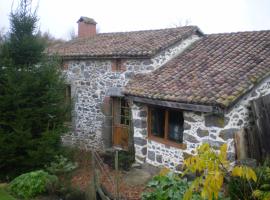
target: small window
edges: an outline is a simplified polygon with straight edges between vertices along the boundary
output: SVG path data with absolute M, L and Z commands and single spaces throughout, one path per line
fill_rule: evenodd
M 71 108 L 71 87 L 70 85 L 66 85 L 64 93 L 64 98 L 65 96 L 64 101 L 66 102 L 63 102 L 67 105 L 66 120 L 67 122 L 71 122 L 72 121 Z
M 120 59 L 114 59 L 116 60 L 112 61 L 112 71 L 125 71 L 126 70 L 122 60 Z
M 124 98 L 118 97 L 114 97 L 113 100 L 113 118 L 114 124 L 119 124 L 129 126 L 130 124 L 130 108 L 128 104 L 128 101 Z
M 149 137 L 161 141 L 161 139 L 166 143 L 176 143 L 180 144 L 183 143 L 183 132 L 184 130 L 183 125 L 184 123 L 183 112 L 176 110 L 168 109 L 157 107 L 153 107 L 149 109 L 149 128 L 148 126 L 149 133 Z
M 65 90 L 65 103 L 69 104 L 70 102 L 71 104 L 71 86 L 70 85 L 66 85 Z
M 68 67 L 69 65 L 67 61 L 62 60 L 61 63 L 62 70 L 68 70 Z
M 120 71 L 121 69 L 121 65 L 122 63 L 120 59 L 116 59 L 115 63 L 116 67 L 116 71 Z
M 127 102 L 124 98 L 121 98 L 120 102 L 121 104 L 120 109 L 121 107 L 121 124 L 125 125 L 129 125 L 130 123 L 130 109 L 128 104 L 128 100 Z

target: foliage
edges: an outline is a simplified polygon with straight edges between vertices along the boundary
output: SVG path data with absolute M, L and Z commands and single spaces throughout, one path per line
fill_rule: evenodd
M 230 196 L 231 200 L 237 200 L 241 199 L 246 200 L 253 200 L 252 193 L 252 189 L 251 184 L 254 185 L 255 185 L 255 183 L 239 177 L 232 177 L 229 179 L 228 186 L 228 195 Z
M 236 177 L 240 177 L 247 180 L 253 180 L 255 182 L 257 181 L 257 177 L 255 173 L 252 168 L 237 166 L 233 168 L 232 172 L 232 176 Z
M 60 149 L 60 136 L 65 130 L 64 123 L 66 114 L 69 106 L 64 103 L 64 92 L 65 84 L 60 69 L 59 60 L 55 58 L 47 58 L 43 53 L 44 47 L 40 41 L 36 33 L 37 21 L 36 13 L 31 12 L 30 4 L 28 0 L 22 0 L 18 9 L 10 14 L 10 35 L 1 46 L 0 53 L 0 151 L 0 180 L 4 176 L 15 176 L 24 172 L 42 167 L 50 162 Z
M 184 161 L 184 165 L 187 169 L 185 170 L 184 174 L 189 172 L 194 173 L 201 174 L 193 182 L 189 188 L 186 192 L 184 196 L 184 200 L 191 199 L 193 191 L 201 190 L 201 194 L 202 198 L 206 198 L 210 200 L 214 199 L 218 199 L 219 192 L 220 192 L 223 185 L 224 179 L 228 176 L 240 177 L 249 180 L 257 181 L 257 177 L 255 173 L 251 168 L 244 166 L 237 166 L 232 169 L 232 174 L 229 173 L 230 167 L 229 162 L 227 159 L 227 145 L 225 144 L 221 146 L 219 153 L 214 151 L 207 143 L 198 147 L 196 156 L 189 157 Z
M 48 173 L 42 170 L 37 170 L 39 171 L 35 171 L 23 174 L 14 179 L 10 184 L 10 188 L 13 193 L 17 196 L 21 198 L 28 199 L 36 196 L 45 192 L 50 185 L 54 185 L 58 182 L 58 178 L 56 176 L 48 174 Z
M 56 155 L 55 157 L 55 161 L 51 162 L 49 166 L 46 167 L 46 169 L 49 173 L 54 174 L 62 174 L 67 173 L 72 171 L 78 167 L 78 164 L 76 163 L 74 163 L 67 158 L 62 155 Z
M 183 197 L 185 193 L 189 186 L 187 181 L 183 179 L 178 175 L 171 172 L 170 172 L 166 175 L 162 175 L 156 176 L 148 183 L 147 188 L 151 190 L 142 194 L 142 199 L 145 200 L 174 200 L 183 199 Z M 195 194 L 192 196 L 192 200 L 198 200 L 202 199 L 199 194 Z
M 0 45 L 4 42 L 6 35 L 3 27 L 2 29 L 1 27 L 0 32 Z
M 257 186 L 255 190 L 253 192 L 253 197 L 254 197 L 259 200 L 269 200 L 270 198 L 270 167 L 265 165 L 262 166 L 257 168 L 256 171 L 258 178 Z
M 63 44 L 65 41 L 61 39 L 57 39 L 53 36 L 48 31 L 44 32 L 38 31 L 38 34 L 37 34 L 42 43 L 44 43 L 46 47 L 47 45 L 48 47 L 54 45 L 59 44 Z
M 45 48 L 44 45 L 37 34 L 37 28 L 38 18 L 36 14 L 36 10 L 32 13 L 31 6 L 31 0 L 21 0 L 19 6 L 16 10 L 11 12 L 10 17 L 10 39 L 8 42 L 8 47 L 10 56 L 15 66 L 31 66 L 41 61 L 43 52 Z

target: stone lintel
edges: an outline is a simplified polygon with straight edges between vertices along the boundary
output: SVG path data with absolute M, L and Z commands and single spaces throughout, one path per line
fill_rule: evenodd
M 108 96 L 121 97 L 123 97 L 124 96 L 122 92 L 122 88 L 118 87 L 109 87 L 106 92 L 107 97 Z

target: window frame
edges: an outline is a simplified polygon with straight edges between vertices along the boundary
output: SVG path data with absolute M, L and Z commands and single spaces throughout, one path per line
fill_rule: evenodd
M 162 107 L 165 111 L 165 119 L 164 136 L 163 138 L 153 135 L 151 131 L 152 120 L 152 116 L 151 109 L 158 109 L 161 107 L 155 106 L 148 106 L 148 113 L 147 120 L 148 124 L 147 129 L 148 135 L 148 139 L 161 143 L 167 145 L 182 149 L 186 149 L 186 145 L 184 142 L 180 143 L 175 142 L 169 139 L 168 135 L 169 129 L 169 111 L 173 111 L 182 112 L 183 115 L 183 111 L 176 109 Z M 184 121 L 183 122 L 183 127 L 184 125 Z M 182 119 L 184 120 L 184 118 Z M 184 133 L 184 130 L 183 131 Z

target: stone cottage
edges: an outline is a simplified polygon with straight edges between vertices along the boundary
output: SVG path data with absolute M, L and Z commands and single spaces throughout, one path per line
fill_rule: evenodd
M 125 149 L 134 142 L 136 161 L 140 163 L 147 162 L 157 166 L 165 166 L 176 170 L 181 164 L 186 156 L 193 154 L 197 146 L 203 143 L 208 143 L 216 148 L 227 142 L 230 159 L 235 160 L 235 134 L 241 134 L 244 128 L 249 126 L 252 121 L 250 106 L 251 100 L 270 94 L 270 31 L 258 31 L 204 35 L 197 26 L 191 26 L 154 30 L 96 34 L 96 22 L 92 19 L 85 17 L 81 17 L 78 22 L 78 38 L 59 45 L 50 47 L 47 53 L 60 55 L 63 60 L 63 71 L 66 76 L 68 92 L 73 99 L 74 109 L 72 120 L 73 130 L 71 134 L 66 136 L 62 139 L 66 144 L 75 145 L 88 149 L 93 148 L 103 150 L 107 148 L 118 147 Z

